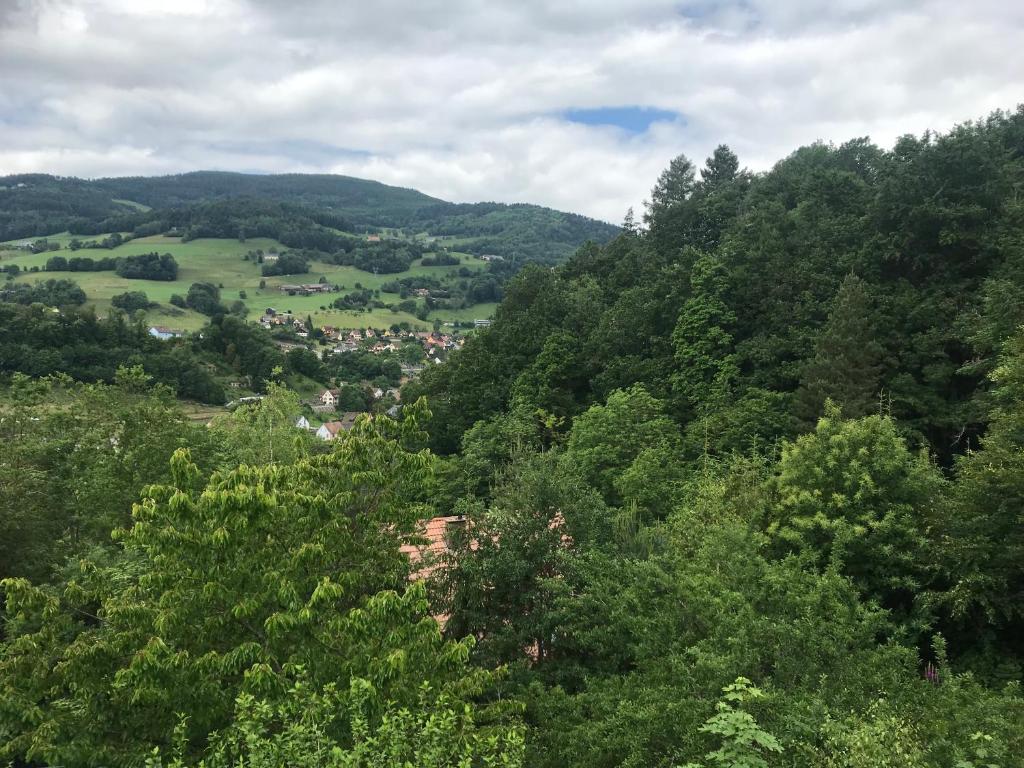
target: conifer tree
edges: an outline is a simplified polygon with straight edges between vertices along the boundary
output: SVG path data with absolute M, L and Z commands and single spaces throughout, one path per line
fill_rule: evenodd
M 696 259 L 691 275 L 691 296 L 685 303 L 672 335 L 676 370 L 672 377 L 672 386 L 678 408 L 688 416 L 692 416 L 723 400 L 737 372 L 733 358 L 733 338 L 730 330 L 736 318 L 726 299 L 728 275 L 720 257 L 704 254 Z
M 801 416 L 811 421 L 821 414 L 825 401 L 829 398 L 842 407 L 843 415 L 849 418 L 859 418 L 877 410 L 883 350 L 876 338 L 876 326 L 873 316 L 873 304 L 867 285 L 854 274 L 849 274 L 843 281 L 833 301 L 828 320 L 818 339 L 814 357 L 805 368 L 798 397 Z

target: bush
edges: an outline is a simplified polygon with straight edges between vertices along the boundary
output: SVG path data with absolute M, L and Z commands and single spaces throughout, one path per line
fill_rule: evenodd
M 151 306 L 146 293 L 141 291 L 131 291 L 113 296 L 110 303 L 115 307 L 129 313 L 147 309 Z
M 186 306 L 208 316 L 225 313 L 226 309 L 220 301 L 220 289 L 210 283 L 193 283 L 189 289 L 185 301 Z

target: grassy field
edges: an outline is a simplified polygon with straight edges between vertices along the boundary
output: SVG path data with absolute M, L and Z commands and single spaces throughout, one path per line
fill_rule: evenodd
M 150 300 L 161 305 L 148 313 L 148 322 L 185 330 L 196 330 L 205 324 L 207 318 L 190 310 L 182 310 L 168 304 L 172 294 L 185 295 L 192 282 L 211 282 L 221 287 L 222 300 L 228 305 L 240 298 L 247 306 L 253 319 L 269 307 L 303 316 L 310 314 L 318 325 L 332 325 L 343 328 L 384 327 L 405 321 L 418 328 L 426 328 L 436 319 L 445 322 L 489 317 L 496 305 L 484 304 L 465 310 L 432 312 L 426 324 L 410 314 L 381 309 L 370 312 L 339 311 L 327 307 L 339 294 L 289 296 L 278 289 L 281 285 L 318 282 L 322 275 L 329 283 L 343 286 L 343 292 L 355 290 L 358 283 L 362 288 L 379 289 L 384 283 L 398 278 L 420 275 L 446 276 L 457 274 L 458 266 L 425 267 L 416 262 L 407 272 L 377 276 L 351 267 L 312 262 L 309 274 L 262 278 L 260 265 L 242 258 L 250 250 L 283 250 L 283 246 L 271 239 L 250 239 L 243 243 L 226 239 L 199 239 L 184 243 L 179 239 L 160 236 L 136 239 L 114 249 L 83 249 L 73 252 L 65 249 L 72 236 L 66 232 L 46 238 L 63 246 L 61 251 L 35 254 L 0 247 L 0 266 L 16 264 L 24 270 L 35 266 L 41 268 L 52 255 L 97 257 L 137 255 L 150 252 L 171 253 L 179 264 L 178 280 L 170 281 L 126 280 L 109 271 L 88 273 L 22 273 L 16 281 L 28 283 L 53 278 L 73 279 L 84 289 L 90 303 L 101 313 L 109 311 L 111 297 L 127 291 L 144 291 Z M 471 255 L 460 254 L 463 266 L 475 271 L 485 269 L 486 263 Z M 397 294 L 382 294 L 382 300 L 398 302 Z M 265 288 L 258 287 L 265 279 Z

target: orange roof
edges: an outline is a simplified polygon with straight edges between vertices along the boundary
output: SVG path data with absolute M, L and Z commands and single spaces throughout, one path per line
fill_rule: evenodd
M 466 519 L 462 516 L 439 516 L 420 522 L 418 533 L 427 542 L 420 544 L 406 544 L 401 547 L 401 551 L 408 556 L 413 567 L 413 578 L 423 578 L 427 576 L 437 567 L 436 560 L 449 552 L 448 545 L 448 538 L 449 526 L 462 526 Z M 417 564 L 427 557 L 432 561 L 422 568 L 416 568 Z
M 339 432 L 343 430 L 344 426 L 343 422 L 339 421 L 333 421 L 329 422 L 325 422 L 322 426 L 333 436 L 336 436 Z

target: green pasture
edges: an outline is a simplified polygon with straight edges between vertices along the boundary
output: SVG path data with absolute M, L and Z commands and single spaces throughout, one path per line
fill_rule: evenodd
M 98 258 L 137 255 L 150 252 L 171 253 L 179 264 L 178 280 L 172 281 L 129 280 L 118 277 L 114 272 L 24 272 L 15 280 L 27 283 L 49 279 L 72 279 L 82 287 L 92 305 L 101 313 L 109 311 L 111 297 L 127 291 L 144 291 L 150 300 L 161 306 L 147 313 L 148 322 L 185 330 L 196 330 L 205 324 L 207 318 L 190 310 L 183 310 L 168 304 L 173 294 L 185 295 L 193 282 L 208 282 L 220 286 L 222 299 L 228 305 L 240 299 L 246 304 L 253 319 L 269 307 L 303 316 L 311 315 L 316 324 L 350 328 L 387 326 L 405 321 L 418 328 L 427 328 L 436 318 L 442 321 L 469 320 L 490 316 L 496 304 L 482 304 L 470 309 L 432 312 L 426 324 L 409 314 L 379 308 L 370 312 L 344 311 L 328 308 L 339 293 L 304 296 L 290 296 L 279 289 L 282 285 L 317 283 L 322 275 L 329 283 L 343 286 L 342 293 L 356 290 L 357 284 L 363 288 L 378 289 L 385 283 L 400 278 L 421 275 L 454 276 L 462 265 L 476 272 L 485 269 L 486 263 L 469 254 L 458 254 L 463 262 L 457 266 L 424 267 L 417 261 L 404 273 L 375 275 L 352 267 L 313 262 L 307 274 L 262 278 L 261 265 L 244 259 L 243 254 L 255 250 L 285 250 L 281 244 L 271 239 L 255 238 L 242 242 L 226 239 L 198 239 L 183 243 L 179 238 L 159 236 L 135 239 L 114 249 L 82 249 L 73 252 L 65 248 L 72 237 L 68 232 L 46 237 L 62 245 L 62 250 L 37 254 L 0 247 L 0 266 L 16 264 L 23 270 L 42 266 L 54 255 Z M 397 294 L 381 293 L 382 301 L 399 301 Z

